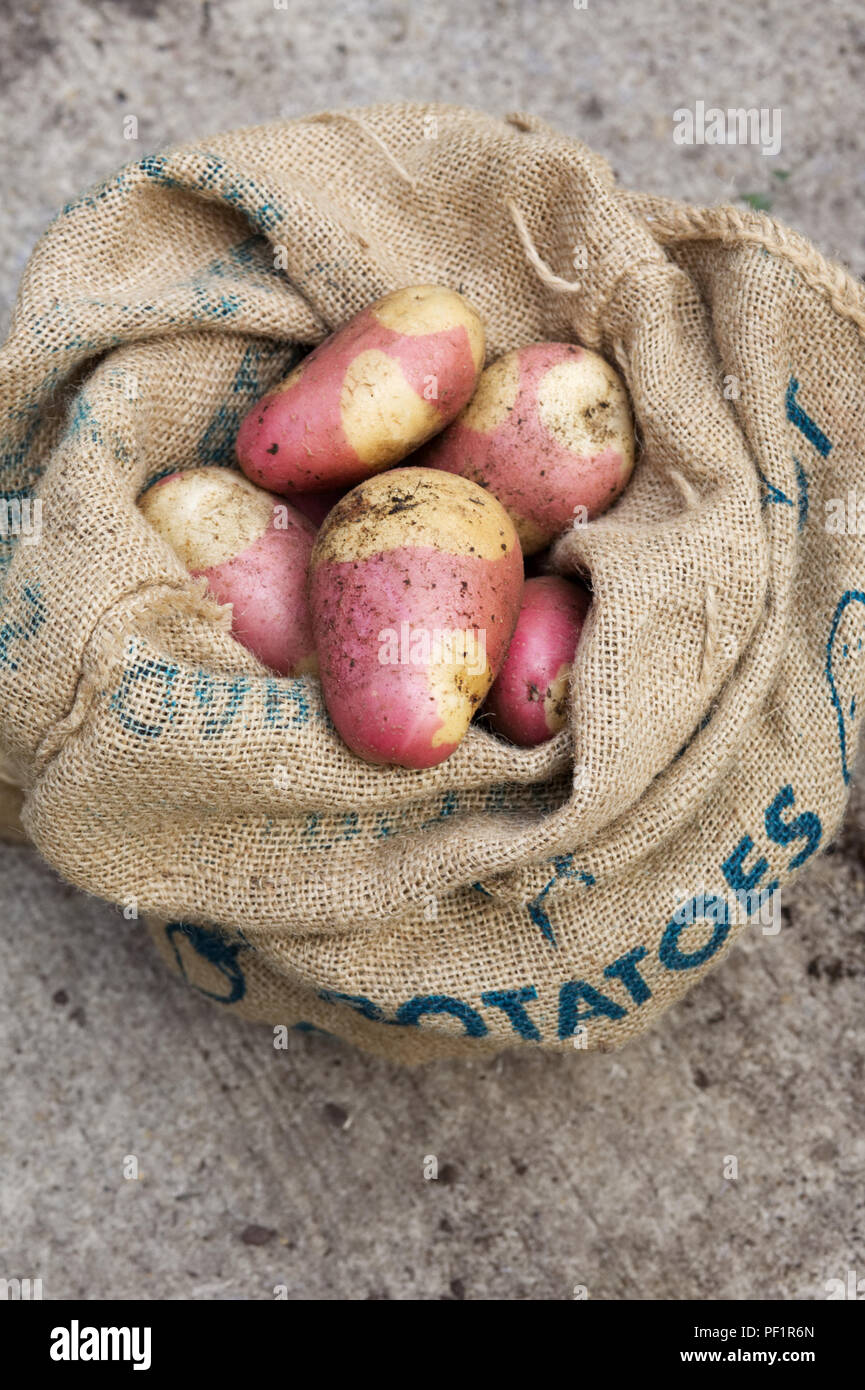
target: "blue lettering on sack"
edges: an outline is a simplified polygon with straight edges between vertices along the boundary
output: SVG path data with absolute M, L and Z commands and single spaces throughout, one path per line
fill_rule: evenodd
M 373 1021 L 386 1021 L 383 1010 L 377 1005 L 364 996 L 344 993 L 327 989 L 319 991 L 319 998 L 328 1003 L 340 1003 L 345 1004 L 366 1018 Z
M 721 865 L 722 872 L 729 886 L 736 893 L 751 894 L 763 878 L 768 868 L 768 862 L 763 858 L 759 858 L 752 866 L 750 870 L 746 870 L 744 861 L 754 847 L 753 841 L 749 835 L 744 835 L 728 858 Z M 770 895 L 778 886 L 777 881 L 773 881 L 768 890 Z
M 531 920 L 540 930 L 551 946 L 557 949 L 557 943 L 551 921 L 544 905 L 544 900 L 554 887 L 564 879 L 573 879 L 581 881 L 588 886 L 593 886 L 595 882 L 594 876 L 573 866 L 573 853 L 554 857 L 549 861 L 553 864 L 555 872 L 534 899 L 530 900 L 526 905 Z
M 267 239 L 260 235 L 252 235 L 240 243 L 230 248 L 224 261 L 217 260 L 207 269 L 215 274 L 230 276 L 239 272 L 246 273 L 251 271 L 259 281 L 273 280 L 273 285 L 264 284 L 266 289 L 275 289 L 283 280 L 283 272 L 275 265 L 271 246 Z
M 808 479 L 800 461 L 794 457 L 796 468 L 796 476 L 798 495 L 796 506 L 797 512 L 797 529 L 800 533 L 806 524 L 809 510 Z M 761 501 L 761 508 L 774 504 L 794 506 L 793 500 L 768 479 L 761 469 L 756 469 L 764 491 Z
M 407 818 L 406 810 L 401 810 L 397 813 L 382 812 L 378 813 L 375 834 L 376 839 L 387 839 L 396 832 L 397 826 L 402 826 Z
M 240 395 L 246 400 L 252 401 L 260 392 L 260 377 L 259 370 L 264 354 L 259 346 L 254 344 L 247 347 L 235 374 L 231 387 L 232 394 Z
M 485 810 L 493 812 L 507 809 L 507 797 L 511 790 L 511 784 L 505 783 L 492 785 L 488 791 L 485 804 Z
M 458 794 L 450 790 L 443 794 L 441 807 L 435 815 L 422 823 L 420 829 L 426 829 L 432 827 L 455 814 L 459 807 Z
M 775 844 L 788 845 L 800 839 L 806 840 L 805 846 L 788 862 L 788 872 L 793 872 L 815 853 L 822 839 L 822 824 L 816 813 L 808 811 L 786 823 L 780 813 L 796 804 L 792 786 L 788 784 L 779 791 L 764 812 L 764 823 L 767 838 Z M 745 867 L 745 858 L 755 848 L 750 835 L 744 835 L 721 867 L 726 882 L 737 896 L 751 896 L 759 884 L 761 899 L 770 898 L 780 885 L 776 878 L 767 885 L 762 883 L 769 867 L 765 858 L 759 857 L 748 871 Z
M 780 489 L 771 482 L 758 467 L 757 472 L 764 490 L 764 494 L 761 501 L 761 508 L 773 504 L 793 506 L 792 500 Z
M 807 521 L 809 509 L 808 477 L 799 459 L 794 456 L 794 463 L 796 467 L 796 472 L 798 491 L 798 532 L 802 531 Z
M 842 596 L 835 610 L 826 647 L 825 675 L 836 714 L 843 782 L 849 785 L 855 753 L 854 722 L 857 712 L 855 690 L 858 683 L 853 676 L 858 672 L 865 632 L 865 593 L 858 590 L 847 590 Z M 849 610 L 849 620 L 841 626 Z
M 326 852 L 332 849 L 335 845 L 353 840 L 362 832 L 358 812 L 345 812 L 336 829 L 330 830 L 322 824 L 321 813 L 308 813 L 301 837 L 308 842 L 314 842 L 316 850 Z
M 221 933 L 180 921 L 166 924 L 165 931 L 180 972 L 187 981 L 201 993 L 218 1002 L 231 1005 L 243 998 L 246 992 L 246 979 L 237 959 L 239 952 L 250 948 L 248 941 L 230 942 Z M 178 937 L 187 941 L 199 956 L 215 967 L 225 978 L 228 983 L 228 992 L 223 994 L 207 990 L 189 980 L 178 944 Z
M 765 827 L 767 835 L 774 843 L 787 846 L 799 839 L 804 839 L 807 843 L 789 862 L 787 870 L 791 872 L 798 868 L 818 849 L 822 836 L 822 825 L 820 819 L 814 812 L 806 811 L 787 824 L 781 819 L 781 811 L 793 806 L 795 802 L 793 787 L 789 784 L 782 788 L 765 812 Z
M 797 531 L 803 531 L 808 519 L 808 475 L 794 454 L 793 459 L 795 466 L 795 485 L 797 485 L 798 497 L 795 503 L 797 510 Z M 763 486 L 763 494 L 760 507 L 767 507 L 775 503 L 780 506 L 789 507 L 793 506 L 793 500 L 773 484 L 758 467 L 757 474 Z
M 194 321 L 226 320 L 238 313 L 245 302 L 237 293 L 225 291 L 221 292 L 215 290 L 213 286 L 203 283 L 192 286 L 192 317 Z
M 21 590 L 21 599 L 26 608 L 23 618 L 11 618 L 4 620 L 0 626 L 0 665 L 12 671 L 17 671 L 20 666 L 14 651 L 21 642 L 27 642 L 37 634 L 46 622 L 46 609 L 39 585 L 35 583 L 23 586 Z M 7 596 L 3 601 L 2 607 L 7 607 L 10 601 Z
M 579 1024 L 591 1018 L 602 1016 L 616 1021 L 626 1016 L 627 1010 L 584 980 L 573 980 L 563 984 L 560 989 L 559 1004 L 558 1038 L 563 1039 L 573 1036 Z M 589 1005 L 588 1009 L 580 1011 L 578 1007 L 580 999 Z
M 126 166 L 109 179 L 97 184 L 80 196 L 64 205 L 55 221 L 80 208 L 95 208 L 99 203 L 104 201 L 116 191 L 126 192 L 130 186 L 130 169 Z
M 201 670 L 197 673 L 194 688 L 194 696 L 199 705 L 206 711 L 202 732 L 204 739 L 216 738 L 234 723 L 250 687 L 249 679 L 243 676 L 215 679 Z
M 805 411 L 796 399 L 800 384 L 796 378 L 791 376 L 786 390 L 785 405 L 787 419 L 795 426 L 823 457 L 827 457 L 832 448 L 832 444 L 816 423 Z
M 176 700 L 173 687 L 180 671 L 176 664 L 162 660 L 147 658 L 135 662 L 124 671 L 120 685 L 110 698 L 109 706 L 123 727 L 142 738 L 156 738 L 162 734 L 166 726 L 172 722 L 175 714 Z M 155 685 L 160 706 L 165 716 L 162 722 L 157 723 L 145 721 L 129 707 L 136 694 Z
M 701 894 L 679 909 L 666 925 L 658 950 L 658 963 L 669 971 L 680 972 L 698 968 L 716 956 L 728 938 L 731 925 L 727 901 L 723 897 Z M 424 1016 L 446 1014 L 460 1021 L 466 1037 L 486 1037 L 490 1029 L 477 1009 L 458 997 L 441 994 L 416 995 L 398 1007 L 392 1016 L 366 996 L 325 989 L 318 994 L 322 1001 L 351 1008 L 370 1021 L 396 1027 L 419 1027 Z M 792 785 L 786 784 L 763 811 L 767 840 L 786 847 L 804 842 L 788 863 L 790 873 L 801 866 L 818 849 L 823 833 L 819 817 L 809 810 L 787 819 L 783 815 L 796 805 Z M 629 1009 L 585 979 L 567 980 L 559 987 L 557 1033 L 560 1042 L 573 1037 L 581 1024 L 595 1017 L 616 1022 L 628 1016 Z M 505 1018 L 516 1037 L 528 1042 L 541 1042 L 544 1035 L 526 1007 L 538 1000 L 537 986 L 530 985 L 489 990 L 480 995 L 480 1004 Z M 744 834 L 720 867 L 726 883 L 737 893 L 751 894 L 768 872 L 768 861 L 758 854 L 749 869 L 744 862 L 756 850 L 752 837 Z M 650 955 L 645 945 L 635 945 L 604 968 L 604 978 L 621 986 L 632 1005 L 639 1007 L 652 998 L 652 992 L 637 966 Z M 574 868 L 571 854 L 552 860 L 557 872 L 537 897 L 541 900 L 552 884 L 564 877 L 594 883 L 593 877 Z M 712 933 L 704 945 L 685 950 L 682 938 L 701 920 L 712 925 Z M 761 900 L 778 886 L 776 880 L 761 890 Z M 309 827 L 316 828 L 318 817 L 309 817 Z M 474 885 L 480 892 L 487 892 L 480 883 Z
M 150 155 L 145 157 L 136 165 L 150 180 L 162 187 L 175 188 L 183 188 L 185 184 L 168 173 L 168 164 L 167 157 L 163 155 Z
M 253 178 L 237 175 L 219 156 L 204 152 L 204 167 L 199 171 L 179 178 L 170 171 L 170 156 L 160 155 L 147 157 L 139 162 L 138 166 L 147 177 L 163 187 L 197 189 L 218 194 L 226 203 L 239 209 L 264 233 L 273 230 L 285 216 L 285 211 Z
M 447 995 L 416 996 L 399 1007 L 395 1019 L 396 1024 L 414 1026 L 418 1025 L 420 1018 L 430 1014 L 447 1014 L 456 1018 L 462 1023 L 467 1036 L 479 1038 L 485 1036 L 489 1030 L 478 1012 L 463 1001 Z
M 619 980 L 624 986 L 635 1003 L 642 1004 L 652 997 L 651 991 L 637 969 L 637 963 L 646 957 L 648 953 L 645 947 L 637 946 L 605 968 L 603 973 L 606 978 Z
M 497 1008 L 504 1012 L 514 1031 L 525 1040 L 541 1041 L 541 1034 L 524 1007 L 526 1003 L 537 999 L 537 989 L 533 986 L 527 986 L 517 990 L 512 989 L 485 992 L 481 996 L 481 1002 L 489 1007 Z
M 259 235 L 251 235 L 241 242 L 228 248 L 223 255 L 209 261 L 189 278 L 174 281 L 174 286 L 181 288 L 196 288 L 218 279 L 248 278 L 251 271 L 258 282 L 257 288 L 275 289 L 275 284 L 260 284 L 267 280 L 280 281 L 281 274 L 274 264 L 271 250 L 266 238 Z
M 172 463 L 157 472 L 149 478 L 139 494 L 138 501 L 154 486 L 164 478 L 174 475 L 177 471 L 176 465 Z
M 729 934 L 730 926 L 727 903 L 723 898 L 701 894 L 690 902 L 683 911 L 678 911 L 666 927 L 659 947 L 659 960 L 670 971 L 678 971 L 695 968 L 707 962 L 721 947 Z M 715 924 L 711 939 L 697 951 L 684 952 L 680 949 L 679 942 L 682 932 L 689 929 L 700 919 L 706 919 Z
M 241 419 L 247 407 L 260 392 L 259 370 L 263 357 L 262 348 L 253 344 L 246 349 L 235 373 L 230 389 L 231 395 L 242 397 L 241 401 L 219 406 L 198 443 L 196 450 L 199 464 L 205 466 L 233 463 L 235 442 Z
M 807 522 L 809 511 L 809 486 L 807 474 L 800 460 L 794 454 L 793 461 L 795 466 L 798 497 L 796 503 L 771 481 L 758 469 L 758 474 L 764 490 L 761 506 L 765 507 L 771 504 L 785 505 L 797 508 L 797 528 L 800 533 Z M 796 399 L 800 384 L 796 378 L 791 376 L 785 392 L 785 416 L 803 435 L 822 457 L 827 457 L 832 448 L 830 440 L 801 406 Z
M 536 784 L 532 784 L 529 789 L 529 793 L 532 801 L 535 808 L 543 814 L 549 814 L 554 809 L 553 804 L 547 791 L 542 785 Z
M 267 680 L 265 687 L 264 711 L 266 723 L 277 731 L 300 727 L 309 722 L 311 715 L 308 687 L 302 679 L 279 679 L 272 678 Z
M 102 351 L 123 341 L 120 334 L 102 333 L 92 337 L 83 336 L 80 330 L 81 326 L 71 305 L 56 300 L 41 314 L 33 318 L 29 324 L 30 333 L 39 341 L 44 351 L 53 356 L 61 358 L 93 351 Z M 129 306 L 120 306 L 120 312 L 127 310 Z M 69 370 L 57 368 L 57 372 Z
M 203 173 L 199 176 L 197 182 L 200 187 L 218 192 L 226 202 L 243 210 L 263 234 L 274 230 L 286 216 L 285 210 L 273 200 L 267 191 L 251 177 L 239 176 L 218 156 L 209 153 Z
M 76 442 L 86 437 L 91 442 L 99 444 L 103 443 L 100 425 L 94 415 L 92 405 L 85 393 L 81 391 L 76 398 L 73 410 L 70 417 L 64 437 L 64 442 Z
M 197 455 L 200 466 L 216 466 L 230 463 L 232 458 L 234 443 L 239 425 L 239 413 L 235 410 L 231 410 L 223 404 L 218 408 L 197 445 Z

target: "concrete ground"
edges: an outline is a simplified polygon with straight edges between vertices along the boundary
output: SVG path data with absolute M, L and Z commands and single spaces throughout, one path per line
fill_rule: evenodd
M 865 779 L 860 778 L 844 834 L 786 895 L 779 936 L 753 935 L 646 1038 L 616 1056 L 509 1055 L 492 1063 L 436 1064 L 412 1073 L 364 1057 L 329 1038 L 298 1034 L 278 1053 L 268 1030 L 238 1024 L 167 976 L 139 926 L 60 883 L 28 848 L 0 847 L 0 1277 L 42 1277 L 45 1298 L 267 1299 L 283 1284 L 290 1299 L 570 1299 L 579 1285 L 593 1298 L 825 1298 L 827 1280 L 865 1271 L 862 981 L 865 976 Z M 463 101 L 499 112 L 531 109 L 603 151 L 626 184 L 707 202 L 757 198 L 861 273 L 865 270 L 865 19 L 857 0 L 841 0 L 828 11 L 805 0 L 682 6 L 667 0 L 512 3 L 421 3 L 219 0 L 173 8 L 164 0 L 26 2 L 0 16 L 0 316 L 4 321 L 31 244 L 59 205 L 118 165 L 164 144 L 239 124 L 388 97 Z M 753 148 L 674 144 L 672 112 L 695 103 L 780 109 L 783 150 L 772 160 Z M 139 142 L 123 140 L 125 116 L 138 116 Z M 424 1156 L 438 1157 L 439 1180 L 424 1180 Z M 123 1176 L 128 1155 L 138 1158 L 138 1181 Z

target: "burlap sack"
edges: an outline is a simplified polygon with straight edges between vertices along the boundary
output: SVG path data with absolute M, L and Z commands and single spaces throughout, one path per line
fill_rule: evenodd
M 20 819 L 23 802 L 22 791 L 6 766 L 1 752 L 0 754 L 0 841 L 13 844 L 26 843 L 27 838 Z
M 2 363 L 1 395 L 5 496 L 42 502 L 41 533 L 10 542 L 0 624 L 0 738 L 25 789 L 24 825 L 44 856 L 70 881 L 135 913 L 149 913 L 162 955 L 195 986 L 239 1015 L 277 1025 L 322 1028 L 404 1061 L 523 1045 L 613 1047 L 635 1036 L 724 955 L 750 914 L 774 932 L 773 892 L 832 838 L 843 812 L 862 708 L 865 551 L 853 503 L 865 446 L 865 304 L 861 287 L 801 238 L 764 216 L 723 207 L 700 209 L 623 193 L 598 157 L 533 118 L 496 119 L 453 107 L 393 105 L 239 131 L 133 164 L 62 211 L 28 265 Z M 227 619 L 144 522 L 134 503 L 145 483 L 167 469 L 230 462 L 236 426 L 250 403 L 285 372 L 294 355 L 390 288 L 434 280 L 460 289 L 485 317 L 489 358 L 534 339 L 578 339 L 614 360 L 628 382 L 642 449 L 631 489 L 610 514 L 557 543 L 555 567 L 591 574 L 594 608 L 574 676 L 570 727 L 543 748 L 522 751 L 475 727 L 450 761 L 425 772 L 369 767 L 346 751 L 327 720 L 316 681 L 272 678 L 229 636 Z

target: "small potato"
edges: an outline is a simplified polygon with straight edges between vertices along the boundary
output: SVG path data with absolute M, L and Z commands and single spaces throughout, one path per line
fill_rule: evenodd
M 525 584 L 519 618 L 503 665 L 484 706 L 494 729 L 516 745 L 533 746 L 543 743 L 564 727 L 567 720 L 568 686 L 572 664 L 590 602 L 589 594 L 576 584 L 556 575 L 528 579 Z
M 294 676 L 317 671 L 306 589 L 308 565 L 315 536 L 314 524 L 279 498 L 260 490 L 239 474 L 221 467 L 203 467 L 167 476 L 150 487 L 138 503 L 144 515 L 194 576 L 204 576 L 216 601 L 233 606 L 232 634 L 267 666 L 279 674 Z
M 634 428 L 626 391 L 617 373 L 602 357 L 576 344 L 540 343 L 512 351 L 484 370 L 472 401 L 453 424 L 418 457 L 418 463 L 468 477 L 490 490 L 508 511 L 516 527 L 524 554 L 529 555 L 544 547 L 579 520 L 588 521 L 604 511 L 625 488 L 634 465 Z
M 396 463 L 449 423 L 472 397 L 484 357 L 484 334 L 480 318 L 459 294 L 441 286 L 421 286 L 395 291 L 368 307 L 311 352 L 284 380 L 249 411 L 239 430 L 236 448 L 239 464 L 253 482 L 279 493 L 311 492 L 348 487 Z
M 403 467 L 356 486 L 329 514 L 316 540 L 310 568 L 310 602 L 324 698 L 336 728 L 351 750 L 369 761 L 422 769 L 441 762 L 457 748 L 501 665 L 518 613 L 523 581 L 521 555 L 514 527 L 496 499 L 470 481 L 425 469 Z

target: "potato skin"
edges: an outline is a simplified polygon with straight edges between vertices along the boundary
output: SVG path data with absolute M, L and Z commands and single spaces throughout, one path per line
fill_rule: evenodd
M 369 480 L 352 490 L 330 513 L 317 537 L 310 568 L 310 602 L 324 698 L 334 724 L 349 748 L 368 761 L 421 769 L 441 762 L 456 749 L 502 663 L 518 613 L 523 581 L 522 560 L 516 533 L 505 511 L 491 495 L 469 481 L 416 468 L 401 468 Z
M 530 578 L 525 582 L 520 613 L 506 657 L 484 707 L 494 729 L 512 742 L 521 746 L 537 746 L 555 735 L 567 723 L 567 698 L 571 666 L 590 604 L 589 594 L 578 585 L 558 576 Z
M 256 484 L 286 495 L 348 487 L 399 461 L 448 424 L 471 398 L 483 363 L 484 335 L 480 318 L 458 293 L 439 286 L 419 286 L 396 291 L 371 305 L 317 347 L 278 386 L 251 409 L 241 424 L 235 449 L 241 468 Z
M 232 634 L 277 674 L 294 676 L 317 671 L 307 594 L 307 571 L 315 535 L 314 524 L 279 498 L 258 489 L 240 474 L 218 466 L 173 473 L 153 484 L 139 501 L 140 510 L 195 576 L 205 576 L 210 593 L 219 603 L 233 605 Z
M 577 508 L 586 508 L 585 521 L 596 517 L 617 498 L 630 478 L 634 461 L 634 428 L 626 391 L 617 373 L 602 357 L 576 344 L 539 343 L 510 352 L 483 371 L 475 396 L 455 422 L 423 450 L 417 462 L 468 477 L 490 490 L 512 516 L 525 556 L 537 552 L 573 525 Z

